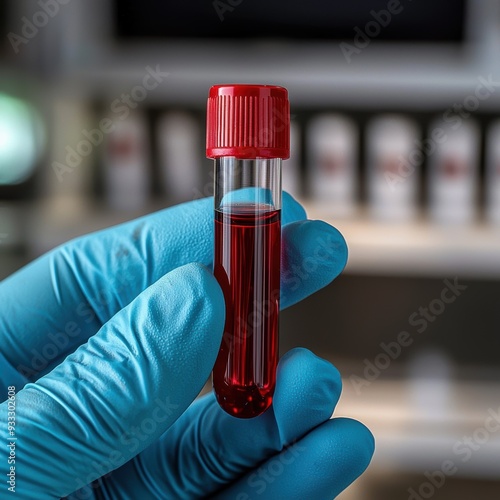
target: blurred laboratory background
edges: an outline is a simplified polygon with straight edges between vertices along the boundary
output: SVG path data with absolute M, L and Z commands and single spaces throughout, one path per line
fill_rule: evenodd
M 377 438 L 377 449 L 370 471 L 339 497 L 343 500 L 494 499 L 500 490 L 500 0 L 360 0 L 355 2 L 234 0 L 177 2 L 165 0 L 5 0 L 0 3 L 0 278 L 4 278 L 37 256 L 71 238 L 174 204 L 212 194 L 212 165 L 204 153 L 205 107 L 208 88 L 215 83 L 270 83 L 288 87 L 292 109 L 292 156 L 284 165 L 284 187 L 304 203 L 311 218 L 323 219 L 339 227 L 349 244 L 350 258 L 344 274 L 327 288 L 282 314 L 281 352 L 302 344 L 335 363 L 342 371 L 345 389 L 336 414 L 353 416 L 368 424 Z M 296 272 L 305 280 L 313 259 Z M 318 242 L 317 260 L 329 242 Z

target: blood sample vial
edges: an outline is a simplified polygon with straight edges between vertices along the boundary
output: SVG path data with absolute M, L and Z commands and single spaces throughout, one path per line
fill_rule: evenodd
M 251 418 L 260 415 L 271 405 L 275 384 L 278 349 L 280 285 L 281 221 L 281 174 L 282 160 L 289 157 L 290 143 L 290 126 L 288 92 L 284 87 L 265 85 L 232 85 L 215 85 L 210 89 L 207 108 L 207 157 L 214 159 L 215 168 L 214 186 L 215 226 L 214 274 L 224 293 L 226 312 L 225 328 L 221 345 L 213 371 L 213 386 L 219 404 L 230 415 L 240 418 Z

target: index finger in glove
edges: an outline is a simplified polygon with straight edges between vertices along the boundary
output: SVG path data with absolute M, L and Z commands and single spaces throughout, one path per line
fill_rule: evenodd
M 0 372 L 0 382 L 6 385 L 19 378 L 18 372 L 33 381 L 53 368 L 79 345 L 85 342 L 112 316 L 130 302 L 141 292 L 167 272 L 181 265 L 195 261 L 211 266 L 213 253 L 213 200 L 209 198 L 177 206 L 110 229 L 77 239 L 44 256 L 0 284 L 0 299 L 4 313 L 0 317 L 0 352 L 5 359 Z M 283 194 L 283 234 L 282 307 L 286 307 L 309 295 L 330 282 L 344 267 L 347 255 L 345 242 L 339 232 L 325 223 L 318 221 L 303 221 L 305 214 L 303 209 L 291 196 Z

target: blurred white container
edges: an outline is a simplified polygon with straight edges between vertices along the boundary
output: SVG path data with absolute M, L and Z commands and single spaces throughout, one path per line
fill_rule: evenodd
M 436 348 L 430 348 L 415 352 L 408 363 L 409 376 L 408 381 L 408 394 L 413 416 L 418 416 L 424 421 L 430 420 L 444 423 L 448 421 L 452 405 L 453 388 L 452 381 L 454 366 L 446 353 Z
M 487 134 L 486 157 L 485 192 L 486 196 L 486 216 L 489 222 L 500 226 L 500 120 L 493 123 L 490 127 Z
M 97 149 L 83 133 L 92 129 L 97 121 L 87 106 L 79 100 L 64 98 L 53 101 L 52 112 L 50 127 L 53 131 L 50 149 L 51 164 L 52 168 L 42 169 L 40 173 L 40 194 L 45 198 L 59 201 L 64 199 L 66 203 L 81 209 L 81 205 L 92 190 L 92 175 L 94 171 L 92 167 Z
M 435 131 L 440 129 L 444 132 L 438 134 L 443 138 L 436 146 L 435 151 L 429 156 L 428 169 L 428 181 L 430 212 L 432 219 L 436 222 L 446 224 L 466 224 L 471 222 L 475 219 L 477 212 L 477 205 L 479 162 L 479 142 L 480 138 L 479 129 L 476 123 L 470 119 L 464 120 L 453 116 L 446 121 L 438 120 L 432 124 L 430 135 L 435 135 Z
M 300 125 L 296 122 L 292 121 L 290 124 L 290 159 L 284 160 L 282 172 L 282 189 L 295 197 L 300 196 L 301 192 L 300 185 L 301 177 L 300 152 L 301 154 L 300 133 Z
M 160 176 L 164 193 L 168 195 L 174 201 L 185 201 L 193 199 L 195 191 L 200 182 L 200 158 L 204 158 L 200 154 L 200 126 L 193 116 L 185 112 L 173 111 L 163 114 L 159 119 L 157 125 L 157 138 L 159 153 Z
M 382 115 L 371 120 L 367 126 L 366 132 L 367 164 L 366 175 L 368 204 L 370 215 L 376 219 L 384 221 L 401 222 L 413 219 L 417 213 L 417 207 L 420 171 L 421 164 L 424 156 L 418 143 L 419 129 L 415 122 L 407 117 L 399 115 Z
M 150 183 L 149 146 L 147 121 L 143 113 L 133 112 L 125 120 L 115 120 L 113 129 L 108 135 L 104 144 L 103 155 L 105 190 L 105 197 L 108 204 L 111 208 L 119 210 L 137 210 L 144 206 L 148 200 Z
M 355 124 L 348 118 L 338 114 L 325 114 L 315 118 L 310 122 L 307 133 L 308 156 L 308 174 L 309 192 L 311 199 L 315 202 L 320 202 L 328 212 L 335 216 L 349 216 L 353 214 L 356 204 L 356 191 L 358 172 L 357 166 L 358 152 L 358 130 Z

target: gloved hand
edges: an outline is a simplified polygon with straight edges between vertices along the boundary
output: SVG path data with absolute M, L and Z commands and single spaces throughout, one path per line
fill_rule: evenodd
M 304 349 L 294 349 L 280 360 L 273 406 L 261 416 L 250 420 L 238 420 L 221 411 L 211 394 L 193 402 L 211 372 L 221 342 L 225 312 L 222 292 L 211 273 L 213 246 L 213 199 L 203 199 L 174 207 L 73 241 L 50 252 L 0 283 L 0 383 L 5 399 L 8 387 L 15 386 L 15 436 L 7 433 L 7 400 L 0 405 L 1 473 L 0 498 L 8 497 L 6 443 L 14 442 L 15 499 L 50 499 L 72 494 L 69 498 L 154 499 L 213 497 L 218 498 L 331 499 L 366 469 L 374 449 L 373 437 L 361 423 L 346 418 L 329 419 L 340 396 L 341 380 L 335 367 Z M 288 307 L 331 282 L 344 268 L 347 253 L 344 239 L 335 229 L 321 221 L 305 221 L 305 211 L 290 197 L 284 194 L 283 231 L 282 307 Z

